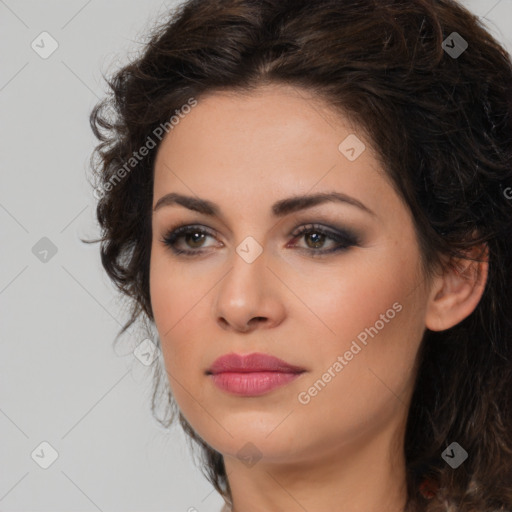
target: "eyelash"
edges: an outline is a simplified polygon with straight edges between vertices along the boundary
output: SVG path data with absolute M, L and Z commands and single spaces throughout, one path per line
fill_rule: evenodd
M 321 257 L 333 253 L 345 251 L 350 247 L 359 245 L 359 240 L 356 235 L 348 231 L 334 232 L 326 229 L 320 225 L 312 224 L 308 224 L 296 229 L 290 236 L 296 239 L 308 234 L 314 233 L 324 235 L 329 239 L 338 243 L 336 247 L 326 250 L 318 250 L 307 248 L 299 248 L 299 250 L 303 250 L 309 253 L 314 257 Z M 214 234 L 208 230 L 198 225 L 182 225 L 168 231 L 161 241 L 177 255 L 192 257 L 204 254 L 205 250 L 184 250 L 176 248 L 176 241 L 188 234 L 200 234 L 214 237 Z

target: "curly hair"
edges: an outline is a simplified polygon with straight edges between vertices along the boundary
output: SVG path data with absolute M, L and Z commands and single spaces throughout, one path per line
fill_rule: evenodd
M 101 230 L 101 258 L 105 271 L 131 306 L 131 315 L 121 334 L 140 317 L 153 322 L 149 285 L 154 164 L 162 132 L 171 130 L 170 118 L 193 99 L 222 90 L 249 93 L 264 84 L 285 84 L 310 91 L 355 123 L 371 142 L 393 186 L 412 213 L 426 276 L 448 255 L 448 266 L 457 258 L 469 258 L 471 248 L 486 246 L 489 268 L 485 290 L 474 312 L 458 324 L 442 332 L 426 330 L 417 356 L 418 368 L 405 436 L 408 512 L 512 510 L 512 65 L 510 56 L 472 13 L 453 0 L 190 0 L 178 6 L 163 23 L 151 29 L 142 53 L 107 80 L 111 91 L 90 113 L 91 128 L 98 140 L 91 162 L 96 180 L 97 217 Z M 222 455 L 204 442 L 179 412 L 180 424 L 201 453 L 201 470 L 226 501 L 232 503 Z M 464 464 L 454 471 L 440 454 L 455 440 L 470 454 Z M 427 478 L 436 492 L 427 497 L 420 485 Z M 154 414 L 160 395 L 155 385 L 152 404 Z M 156 149 L 138 153 L 151 140 Z M 167 427 L 173 418 L 158 420 Z M 176 407 L 168 391 L 167 404 Z

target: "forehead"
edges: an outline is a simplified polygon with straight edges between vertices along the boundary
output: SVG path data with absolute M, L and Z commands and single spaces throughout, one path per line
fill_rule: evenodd
M 155 196 L 172 191 L 229 201 L 275 201 L 282 197 L 335 190 L 381 203 L 379 197 L 390 192 L 383 173 L 368 140 L 354 124 L 307 91 L 287 86 L 267 86 L 250 93 L 243 94 L 226 91 L 212 93 L 198 99 L 197 105 L 181 118 L 179 122 L 164 138 L 159 148 L 155 164 Z M 343 151 L 350 150 L 351 145 L 357 156 L 350 160 Z

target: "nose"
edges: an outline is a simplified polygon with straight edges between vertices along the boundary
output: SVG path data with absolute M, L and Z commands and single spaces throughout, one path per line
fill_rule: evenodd
M 216 321 L 222 329 L 243 332 L 249 332 L 259 327 L 268 328 L 275 327 L 283 321 L 285 314 L 285 306 L 282 299 L 283 287 L 280 281 L 268 267 L 269 263 L 265 249 L 253 262 L 248 263 L 234 251 L 232 259 L 232 266 L 216 288 L 216 297 L 213 305 Z

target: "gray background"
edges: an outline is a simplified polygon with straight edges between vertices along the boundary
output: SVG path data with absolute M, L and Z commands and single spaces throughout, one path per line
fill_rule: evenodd
M 90 155 L 96 142 L 89 128 L 88 114 L 106 89 L 101 77 L 124 63 L 139 50 L 149 27 L 177 3 L 170 1 L 75 0 L 61 1 L 0 0 L 0 131 L 0 227 L 1 231 L 0 302 L 0 511 L 187 511 L 193 506 L 198 512 L 218 512 L 223 502 L 194 464 L 184 435 L 176 424 L 167 432 L 156 423 L 149 410 L 152 387 L 151 369 L 134 357 L 133 350 L 146 336 L 131 330 L 115 348 L 112 342 L 128 315 L 101 266 L 97 244 L 83 244 L 79 238 L 91 239 L 100 235 L 94 214 L 95 202 L 87 177 Z M 468 0 L 462 3 L 483 18 L 490 31 L 512 52 L 512 0 Z M 30 47 L 34 39 L 41 52 L 50 50 L 51 40 L 38 37 L 45 30 L 58 42 L 58 49 L 45 60 Z M 46 470 L 39 466 L 51 455 L 41 443 L 46 440 L 58 453 L 58 458 Z M 48 247 L 47 237 L 58 251 L 54 254 L 41 252 Z

